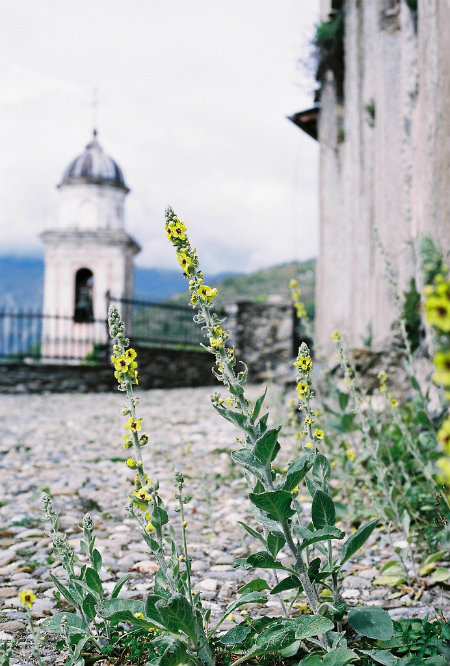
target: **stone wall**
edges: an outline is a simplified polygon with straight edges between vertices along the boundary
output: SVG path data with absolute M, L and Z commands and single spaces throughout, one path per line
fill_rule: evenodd
M 262 303 L 246 301 L 241 301 L 234 306 L 229 328 L 232 332 L 232 341 L 235 345 L 238 359 L 243 360 L 249 368 L 249 381 L 264 381 L 268 373 L 273 374 L 275 379 L 281 379 L 288 373 L 293 359 L 296 354 L 295 343 L 295 325 L 294 310 L 292 304 L 287 302 L 266 302 Z
M 96 392 L 116 390 L 117 383 L 113 375 L 112 365 L 98 366 L 44 364 L 8 364 L 1 366 L 0 379 L 0 393 L 80 392 Z M 215 384 L 216 380 L 211 371 L 213 360 L 210 354 L 202 352 L 186 352 L 179 350 L 142 349 L 135 347 L 138 353 L 140 384 L 143 389 L 203 386 Z
M 316 332 L 319 349 L 330 350 L 332 331 L 338 330 L 346 335 L 351 346 L 357 347 L 372 334 L 374 346 L 382 347 L 391 336 L 391 327 L 396 315 L 388 284 L 384 262 L 372 233 L 375 226 L 392 260 L 393 268 L 401 290 L 405 290 L 411 277 L 419 278 L 418 237 L 422 230 L 431 233 L 447 254 L 450 249 L 450 14 L 450 0 L 419 0 L 417 24 L 405 0 L 345 0 L 345 81 L 343 103 L 337 101 L 331 71 L 322 86 L 319 137 L 321 150 L 320 167 L 320 236 L 316 299 Z M 322 0 L 322 18 L 326 20 L 330 7 L 330 0 Z

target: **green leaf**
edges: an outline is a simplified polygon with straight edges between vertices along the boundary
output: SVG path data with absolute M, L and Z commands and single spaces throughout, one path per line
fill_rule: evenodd
M 164 621 L 160 614 L 159 610 L 157 609 L 156 604 L 163 598 L 170 599 L 170 594 L 168 597 L 160 596 L 156 594 L 151 594 L 146 598 L 145 605 L 145 617 L 157 624 L 164 626 Z
M 438 567 L 431 575 L 431 578 L 433 582 L 443 582 L 447 581 L 450 577 L 450 570 L 447 568 L 442 567 Z
M 168 599 L 171 595 L 168 583 L 166 578 L 162 570 L 158 569 L 156 572 L 154 580 L 154 586 L 153 595 L 161 597 Z
M 281 487 L 284 490 L 290 492 L 302 481 L 312 466 L 313 465 L 314 455 L 309 453 L 302 455 L 293 462 L 289 467 L 287 471 L 285 480 Z
M 94 568 L 97 573 L 101 570 L 102 566 L 102 557 L 100 553 L 97 549 L 94 549 L 93 553 L 92 554 L 92 563 Z
M 321 564 L 321 560 L 320 557 L 315 557 L 310 563 L 308 569 L 308 576 L 312 581 L 315 577 L 319 572 Z
M 303 540 L 300 546 L 302 550 L 307 547 L 317 542 L 332 539 L 341 539 L 345 536 L 344 532 L 333 526 L 328 526 L 326 527 L 315 531 L 311 533 L 311 537 L 309 537 Z
M 252 451 L 256 458 L 264 465 L 271 463 L 276 457 L 280 449 L 280 446 L 277 440 L 281 427 L 280 425 L 279 427 L 265 431 L 265 432 L 256 442 Z
M 407 579 L 404 575 L 389 574 L 379 577 L 372 581 L 372 585 L 380 585 L 384 586 L 395 587 L 405 583 Z
M 56 614 L 42 622 L 39 628 L 52 633 L 61 633 L 61 621 L 63 617 L 67 617 L 67 625 L 69 634 L 73 635 L 82 634 L 89 634 L 89 626 L 80 616 L 73 613 L 64 612 Z
M 186 645 L 181 641 L 171 636 L 164 635 L 159 637 L 154 641 L 154 645 L 163 650 L 163 653 L 155 659 L 148 663 L 154 666 L 177 666 L 188 663 L 190 661 L 187 654 Z
M 120 579 L 116 584 L 111 595 L 111 599 L 117 598 L 122 588 L 128 580 L 129 579 L 131 574 L 127 574 L 120 578 Z
M 251 592 L 247 594 L 242 594 L 240 598 L 228 605 L 224 614 L 225 616 L 244 605 L 252 603 L 253 604 L 263 604 L 267 603 L 267 599 L 265 595 L 258 592 Z
M 366 607 L 355 608 L 350 611 L 348 615 L 348 623 L 354 630 L 361 634 L 370 638 L 385 640 L 392 638 L 394 631 L 393 623 L 387 611 L 377 607 L 366 606 Z
M 322 666 L 344 666 L 355 660 L 360 659 L 357 653 L 344 647 L 337 647 L 326 654 L 323 658 L 322 662 Z
M 70 591 L 52 574 L 50 573 L 50 577 L 53 582 L 58 590 L 65 598 L 70 603 L 74 606 L 76 607 L 77 603 L 74 598 Z
M 373 660 L 383 666 L 394 666 L 399 662 L 399 658 L 387 650 L 361 650 L 362 653 L 372 657 Z
M 154 604 L 162 619 L 166 628 L 175 633 L 180 631 L 196 642 L 195 618 L 191 606 L 185 597 L 180 594 L 175 594 L 169 600 L 161 599 Z
M 219 640 L 223 644 L 227 646 L 232 646 L 242 644 L 251 632 L 251 628 L 244 622 L 243 623 L 236 625 L 225 634 L 221 636 Z
M 433 553 L 426 558 L 423 564 L 427 564 L 439 561 L 441 559 L 446 557 L 447 555 L 447 551 L 445 550 L 440 550 L 440 551 Z
M 244 655 L 237 660 L 233 662 L 231 666 L 236 666 L 251 657 L 258 655 L 263 655 L 279 651 L 286 647 L 294 641 L 294 632 L 290 629 L 286 629 L 284 625 L 276 625 L 274 626 L 270 626 L 258 635 L 254 644 Z
M 138 626 L 162 628 L 163 625 L 152 622 L 135 617 L 135 614 L 141 613 L 144 614 L 144 603 L 138 600 L 124 599 L 116 599 L 118 598 L 104 601 L 97 605 L 97 614 L 107 620 L 112 624 L 116 624 L 119 622 L 124 621 Z
M 294 575 L 290 575 L 281 580 L 278 584 L 274 586 L 270 593 L 272 595 L 278 594 L 284 591 L 294 589 L 298 589 L 299 591 L 303 589 L 302 585 L 299 579 Z
M 157 527 L 161 527 L 169 522 L 168 513 L 162 508 L 156 505 L 153 509 L 151 516 L 151 522 L 155 528 Z
M 103 586 L 98 574 L 95 570 L 91 568 L 87 568 L 85 574 L 85 579 L 86 583 L 91 590 L 101 599 L 103 595 Z
M 261 542 L 265 547 L 266 545 L 266 541 L 262 535 L 245 523 L 241 521 L 237 522 L 242 525 L 247 532 L 253 537 Z
M 323 454 L 319 453 L 316 457 L 312 469 L 312 476 L 313 480 L 320 488 L 324 489 L 327 482 L 330 477 L 331 473 L 331 468 L 330 464 L 328 460 Z
M 311 511 L 312 520 L 315 528 L 318 530 L 326 526 L 334 526 L 336 521 L 336 515 L 333 501 L 327 493 L 319 489 L 316 492 L 313 499 Z
M 250 592 L 257 592 L 261 591 L 265 589 L 270 589 L 270 587 L 265 579 L 257 578 L 247 583 L 236 591 L 239 594 Z
M 282 569 L 286 568 L 279 562 L 270 554 L 264 551 L 260 551 L 247 557 L 245 561 L 251 568 L 259 568 Z
M 325 602 L 320 605 L 320 609 L 327 608 L 330 612 L 332 616 L 336 621 L 342 619 L 347 609 L 347 605 L 345 601 L 338 601 L 336 602 Z
M 349 400 L 349 394 L 344 393 L 340 391 L 339 390 L 338 397 L 339 404 L 341 411 L 345 411 L 346 408 Z
M 331 620 L 320 615 L 304 615 L 289 621 L 289 625 L 292 625 L 294 629 L 296 639 L 304 639 L 323 634 L 333 629 L 334 624 Z
M 215 405 L 214 406 L 217 412 L 223 417 L 235 425 L 241 428 L 244 428 L 248 421 L 247 417 L 243 414 L 221 406 Z
M 250 493 L 249 498 L 254 505 L 268 514 L 268 517 L 281 523 L 291 517 L 295 512 L 291 507 L 292 497 L 291 493 L 283 490 L 277 490 L 260 493 Z
M 285 538 L 280 535 L 274 534 L 270 532 L 267 538 L 267 546 L 270 553 L 275 557 L 277 556 L 278 552 L 282 549 L 286 542 Z
M 341 557 L 341 565 L 347 561 L 365 542 L 369 537 L 377 525 L 379 519 L 377 518 L 362 526 L 353 534 L 346 541 L 343 546 Z
M 83 600 L 82 605 L 83 611 L 90 621 L 95 617 L 96 613 L 96 601 L 94 597 L 89 593 Z
M 259 480 L 264 483 L 266 478 L 265 468 L 252 452 L 247 447 L 239 450 L 231 452 L 231 457 L 234 462 L 250 472 Z
M 263 393 L 258 398 L 255 403 L 252 414 L 251 419 L 252 422 L 254 423 L 258 417 L 267 393 L 267 387 L 266 387 Z

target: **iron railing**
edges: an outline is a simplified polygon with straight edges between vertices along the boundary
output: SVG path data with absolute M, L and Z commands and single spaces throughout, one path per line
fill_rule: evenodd
M 47 315 L 36 312 L 10 311 L 0 310 L 0 362 L 51 360 L 58 361 L 78 362 L 82 361 L 95 363 L 106 359 L 108 351 L 107 346 L 107 334 L 106 321 L 101 319 L 86 323 L 77 323 L 71 316 Z
M 134 344 L 144 346 L 177 347 L 200 349 L 199 344 L 204 341 L 203 333 L 193 322 L 194 310 L 189 307 L 168 303 L 152 302 L 128 299 L 118 299 L 110 297 L 109 302 L 116 304 L 127 326 L 127 330 Z
M 103 363 L 109 359 L 111 351 L 106 317 L 83 323 L 77 321 L 71 316 L 48 315 L 36 312 L 12 311 L 0 310 L 0 363 L 19 362 L 54 361 L 84 363 Z M 194 312 L 191 308 L 172 304 L 113 298 L 107 295 L 107 302 L 116 304 L 126 324 L 127 333 L 132 340 L 132 344 L 137 346 L 193 350 L 201 350 L 199 343 L 204 340 L 202 333 L 192 320 Z

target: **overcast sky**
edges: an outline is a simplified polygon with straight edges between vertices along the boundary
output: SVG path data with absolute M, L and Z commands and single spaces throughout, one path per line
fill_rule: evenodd
M 94 87 L 99 87 L 98 126 L 101 147 L 119 163 L 131 190 L 126 203 L 126 228 L 144 248 L 136 263 L 144 266 L 177 267 L 163 231 L 164 206 L 171 204 L 186 223 L 205 270 L 216 273 L 225 270 L 248 271 L 294 259 L 306 259 L 316 255 L 318 230 L 318 148 L 315 142 L 286 119 L 288 115 L 312 105 L 314 81 L 297 61 L 307 59 L 313 28 L 318 19 L 318 0 L 0 0 L 0 253 L 41 254 L 40 231 L 55 227 L 58 199 L 56 187 L 67 164 L 83 150 L 91 135 L 93 124 L 92 96 Z

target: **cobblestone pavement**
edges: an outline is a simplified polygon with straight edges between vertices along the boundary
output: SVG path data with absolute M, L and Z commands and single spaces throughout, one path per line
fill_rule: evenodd
M 121 596 L 144 598 L 151 588 L 156 568 L 132 519 L 128 517 L 124 508 L 134 475 L 120 459 L 126 456 L 122 444 L 124 417 L 119 414 L 125 398 L 118 394 L 61 394 L 2 396 L 0 400 L 1 437 L 0 442 L 0 640 L 21 634 L 22 652 L 28 644 L 21 633 L 25 627 L 25 615 L 18 601 L 19 590 L 32 588 L 39 597 L 32 609 L 37 621 L 55 611 L 55 589 L 48 573 L 61 573 L 52 562 L 50 540 L 45 533 L 46 525 L 42 520 L 40 495 L 44 489 L 50 492 L 72 545 L 77 548 L 80 538 L 79 526 L 85 511 L 90 512 L 97 529 L 97 546 L 103 555 L 104 569 L 101 574 L 106 590 L 111 591 L 117 579 L 129 571 L 132 577 Z M 231 568 L 234 558 L 247 554 L 251 539 L 237 522 L 248 519 L 245 485 L 240 473 L 232 464 L 229 452 L 236 444 L 237 430 L 215 412 L 210 403 L 211 388 L 140 391 L 139 415 L 143 418 L 143 428 L 150 433 L 150 443 L 144 450 L 147 471 L 153 480 L 160 478 L 162 495 L 170 508 L 170 517 L 176 521 L 173 476 L 178 469 L 185 475 L 187 492 L 195 496 L 187 507 L 190 555 L 193 559 L 194 587 L 215 616 L 233 598 L 237 588 L 248 579 L 248 571 Z M 384 557 L 375 543 L 371 543 L 344 582 L 344 596 L 351 602 L 370 598 L 371 603 L 391 608 L 392 617 L 433 614 L 437 596 L 425 591 L 419 601 L 412 600 L 407 593 L 390 603 L 386 589 L 374 589 L 370 582 L 378 573 L 375 567 Z M 271 401 L 277 421 L 282 415 L 282 401 L 274 388 Z M 293 440 L 285 439 L 281 463 L 293 455 Z M 278 601 L 269 601 L 266 612 L 278 612 Z M 256 397 L 261 387 L 249 387 L 250 397 Z M 22 654 L 16 664 L 26 663 Z M 442 598 L 442 606 L 448 606 L 448 599 Z

